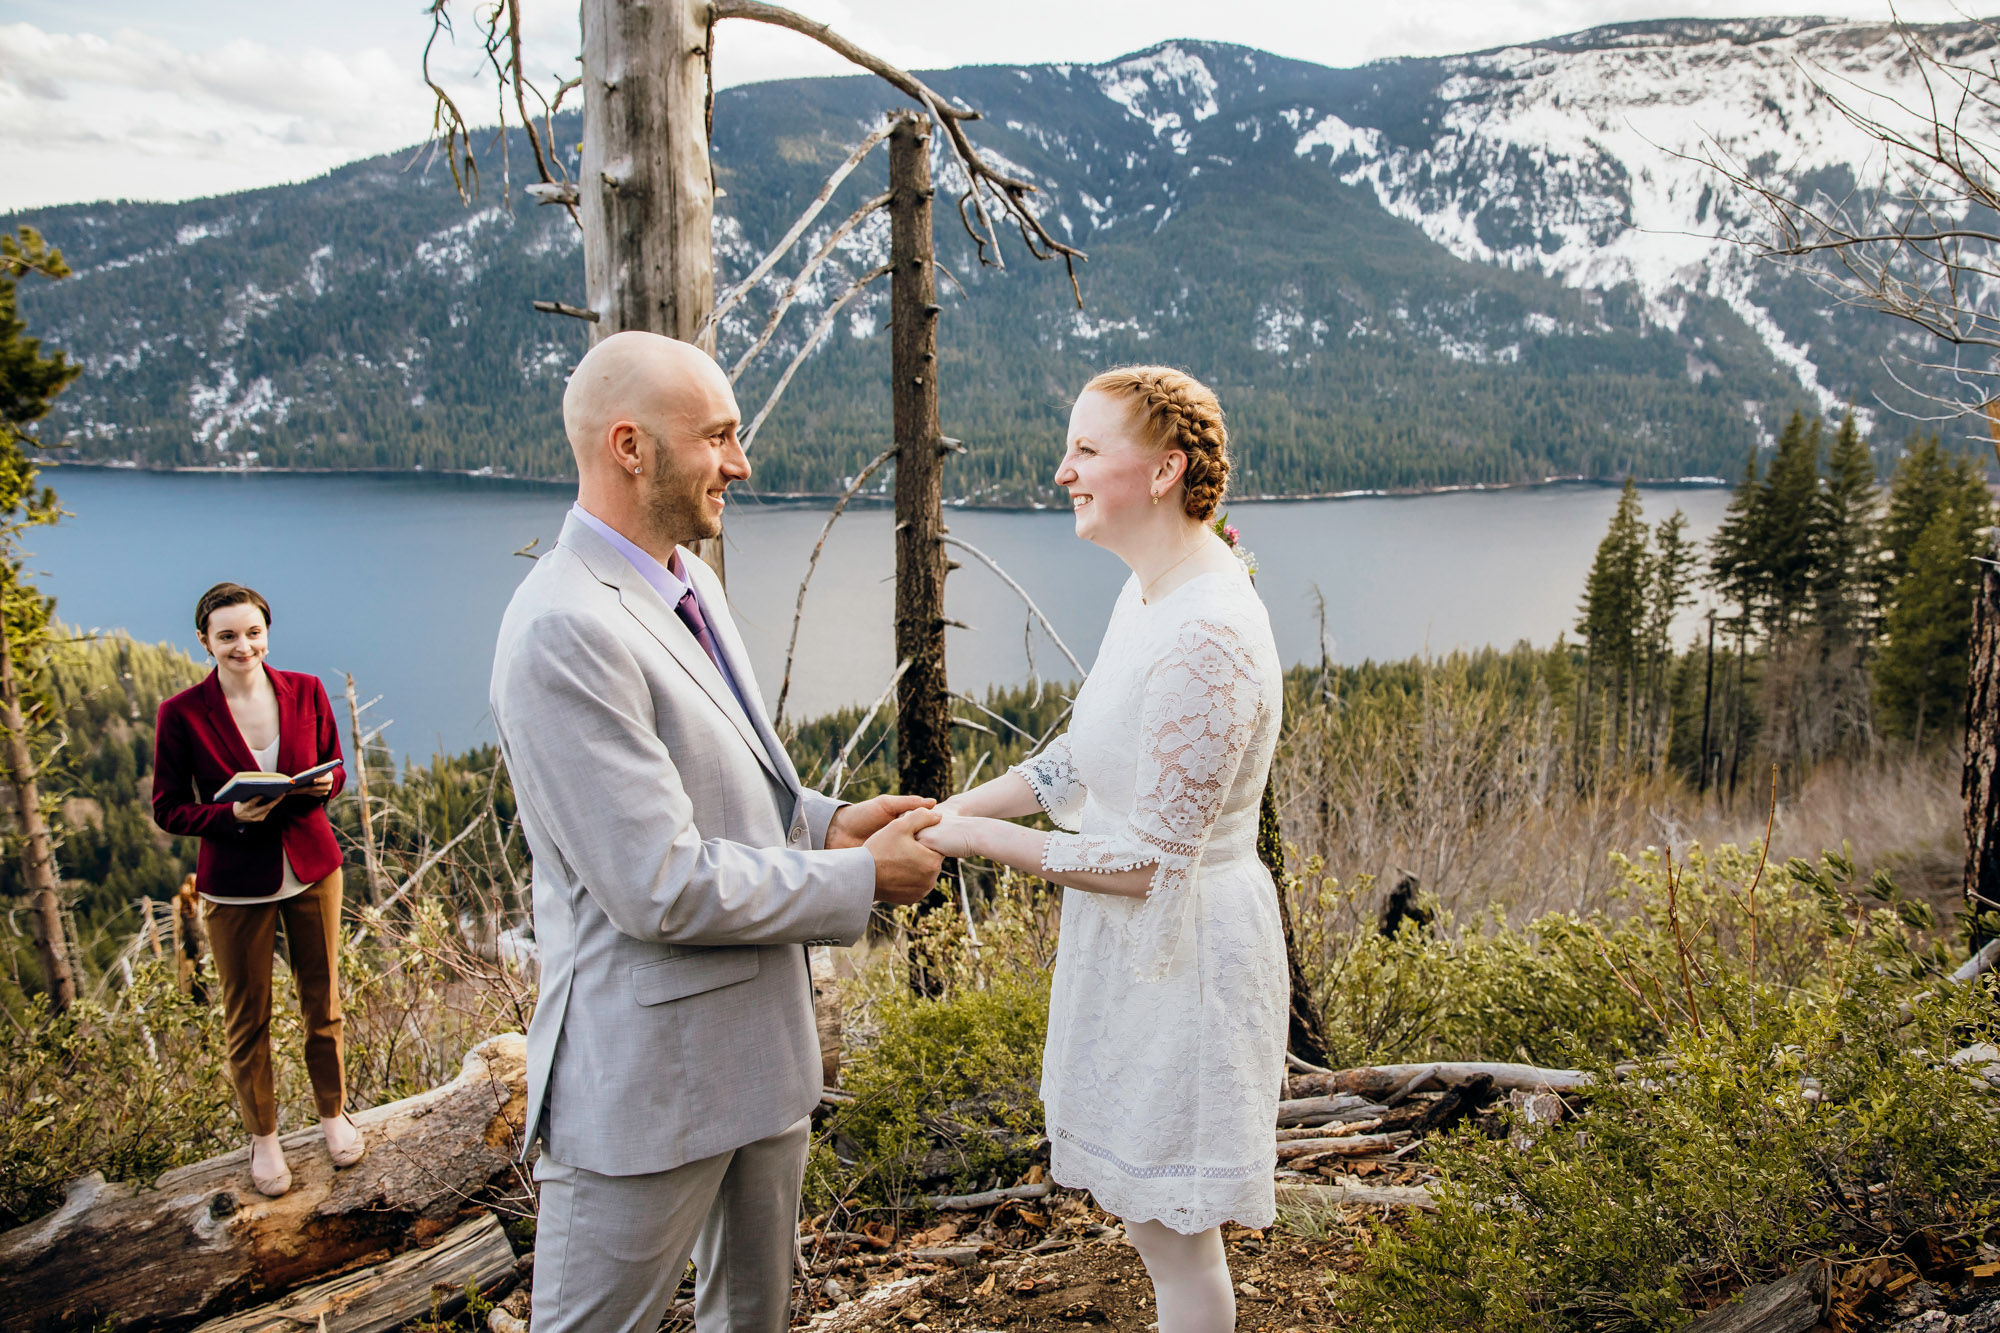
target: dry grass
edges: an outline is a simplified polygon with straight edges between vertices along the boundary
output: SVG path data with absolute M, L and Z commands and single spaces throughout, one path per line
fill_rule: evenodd
M 1285 841 L 1300 855 L 1309 878 L 1332 877 L 1357 915 L 1380 914 L 1390 892 L 1408 877 L 1458 921 L 1472 921 L 1496 906 L 1516 921 L 1554 911 L 1578 913 L 1613 908 L 1613 852 L 1761 843 L 1771 811 L 1769 773 L 1744 775 L 1733 800 L 1712 790 L 1704 797 L 1670 774 L 1602 773 L 1580 783 L 1561 719 L 1546 700 L 1472 685 L 1459 673 L 1440 667 L 1415 692 L 1326 704 L 1292 703 L 1276 768 Z M 1774 861 L 1850 846 L 1864 873 L 1883 868 L 1910 893 L 1951 914 L 1959 893 L 1961 826 L 1958 755 L 1953 746 L 1917 752 L 1899 748 L 1865 759 L 1834 759 L 1819 764 L 1795 790 L 1780 790 L 1770 834 Z

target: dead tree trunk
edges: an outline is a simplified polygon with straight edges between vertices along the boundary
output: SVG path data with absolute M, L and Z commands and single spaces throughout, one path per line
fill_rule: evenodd
M 1271 875 L 1276 890 L 1290 983 L 1288 1049 L 1292 1055 L 1312 1064 L 1323 1064 L 1327 1058 L 1322 1025 L 1313 1004 L 1310 984 L 1297 943 L 1287 893 L 1287 873 L 1276 798 L 1276 784 L 1274 779 L 1268 781 L 1262 797 L 1257 847 L 1259 858 Z
M 583 137 L 579 195 L 588 308 L 595 314 L 592 342 L 619 331 L 642 330 L 694 343 L 713 353 L 715 330 L 702 327 L 714 303 L 712 220 L 714 185 L 708 150 L 709 5 L 704 0 L 582 0 Z M 724 570 L 720 539 L 701 543 L 698 554 L 717 571 Z
M 0 607 L 0 728 L 5 728 L 5 758 L 22 844 L 21 854 L 24 883 L 30 897 L 32 928 L 52 1014 L 65 1013 L 76 999 L 75 976 L 66 940 L 57 883 L 52 835 L 41 806 L 38 775 L 27 733 L 27 727 L 14 655 L 4 618 L 4 607 Z
M 1962 793 L 1965 804 L 1966 855 L 1963 888 L 1974 923 L 1972 950 L 1975 954 L 1996 933 L 1977 924 L 1987 914 L 2000 913 L 2000 566 L 1982 562 L 1978 567 L 1966 707 Z M 1991 555 L 2000 557 L 2000 534 L 1996 534 Z
M 943 799 L 952 794 L 949 697 L 946 671 L 944 593 L 947 564 L 943 542 L 941 473 L 945 449 L 940 425 L 936 348 L 938 306 L 935 290 L 930 153 L 932 121 L 920 114 L 905 114 L 890 135 L 891 321 L 893 433 L 895 450 L 896 655 L 908 664 L 898 683 L 897 749 L 901 792 Z M 920 963 L 913 965 L 911 985 L 920 994 L 936 994 L 941 984 Z M 934 890 L 917 909 L 926 913 L 948 901 L 942 890 Z
M 417 1096 L 354 1114 L 369 1140 L 368 1155 L 356 1166 L 336 1172 L 328 1161 L 316 1127 L 287 1136 L 284 1145 L 296 1177 L 293 1190 L 269 1200 L 250 1189 L 246 1148 L 166 1173 L 150 1186 L 106 1182 L 96 1174 L 76 1183 L 57 1212 L 0 1235 L 0 1328 L 29 1330 L 108 1323 L 117 1329 L 180 1327 L 428 1241 L 446 1232 L 481 1195 L 515 1180 L 526 1102 L 525 1045 L 519 1034 L 492 1038 L 469 1053 L 457 1080 Z
M 369 791 L 367 753 L 368 738 L 362 731 L 360 714 L 368 706 L 358 704 L 354 681 L 351 673 L 345 673 L 346 700 L 350 713 L 352 748 L 350 763 L 355 781 L 355 790 L 359 808 L 364 862 L 364 900 L 371 905 L 379 903 L 382 889 L 382 878 Z
M 896 548 L 896 657 L 911 664 L 899 682 L 897 737 L 901 791 L 943 799 L 951 795 L 950 728 L 945 649 L 944 587 L 946 572 L 940 489 L 944 446 L 940 426 L 936 355 L 938 306 L 933 272 L 931 121 L 913 113 L 900 119 L 890 137 L 892 390 L 894 443 L 897 451 L 895 482 Z
M 202 975 L 204 959 L 209 952 L 209 942 L 196 885 L 196 875 L 185 876 L 174 901 L 174 933 L 178 988 L 198 1003 L 206 1004 L 209 989 Z

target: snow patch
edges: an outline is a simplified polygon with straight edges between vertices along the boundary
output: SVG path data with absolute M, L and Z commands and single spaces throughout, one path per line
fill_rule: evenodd
M 1182 131 L 1170 141 L 1176 153 L 1185 153 L 1188 136 L 1184 128 L 1183 111 L 1196 122 L 1206 120 L 1220 111 L 1215 98 L 1218 83 L 1200 57 L 1171 42 L 1149 53 L 1094 69 L 1093 73 L 1105 97 L 1124 108 L 1129 115 L 1147 124 L 1156 139 L 1169 131 Z M 1179 101 L 1178 109 L 1160 105 L 1169 98 Z

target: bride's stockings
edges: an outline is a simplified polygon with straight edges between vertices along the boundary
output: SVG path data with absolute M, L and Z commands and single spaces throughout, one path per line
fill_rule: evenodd
M 1228 1333 L 1235 1328 L 1235 1303 L 1219 1227 L 1190 1236 L 1176 1232 L 1158 1221 L 1126 1221 L 1126 1235 L 1143 1260 L 1153 1283 L 1157 1309 L 1159 1333 Z

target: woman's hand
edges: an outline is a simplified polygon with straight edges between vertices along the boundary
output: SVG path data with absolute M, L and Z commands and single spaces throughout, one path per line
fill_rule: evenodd
M 300 789 L 302 794 L 317 798 L 326 798 L 332 794 L 335 779 L 334 772 L 330 771 L 319 776 L 306 788 Z
M 937 808 L 944 815 L 937 823 L 919 832 L 916 838 L 920 844 L 945 857 L 984 856 L 978 844 L 978 836 L 987 820 L 950 813 L 946 808 L 947 804 Z
M 234 817 L 241 823 L 254 823 L 263 821 L 279 803 L 277 798 L 265 798 L 234 802 L 232 806 Z

